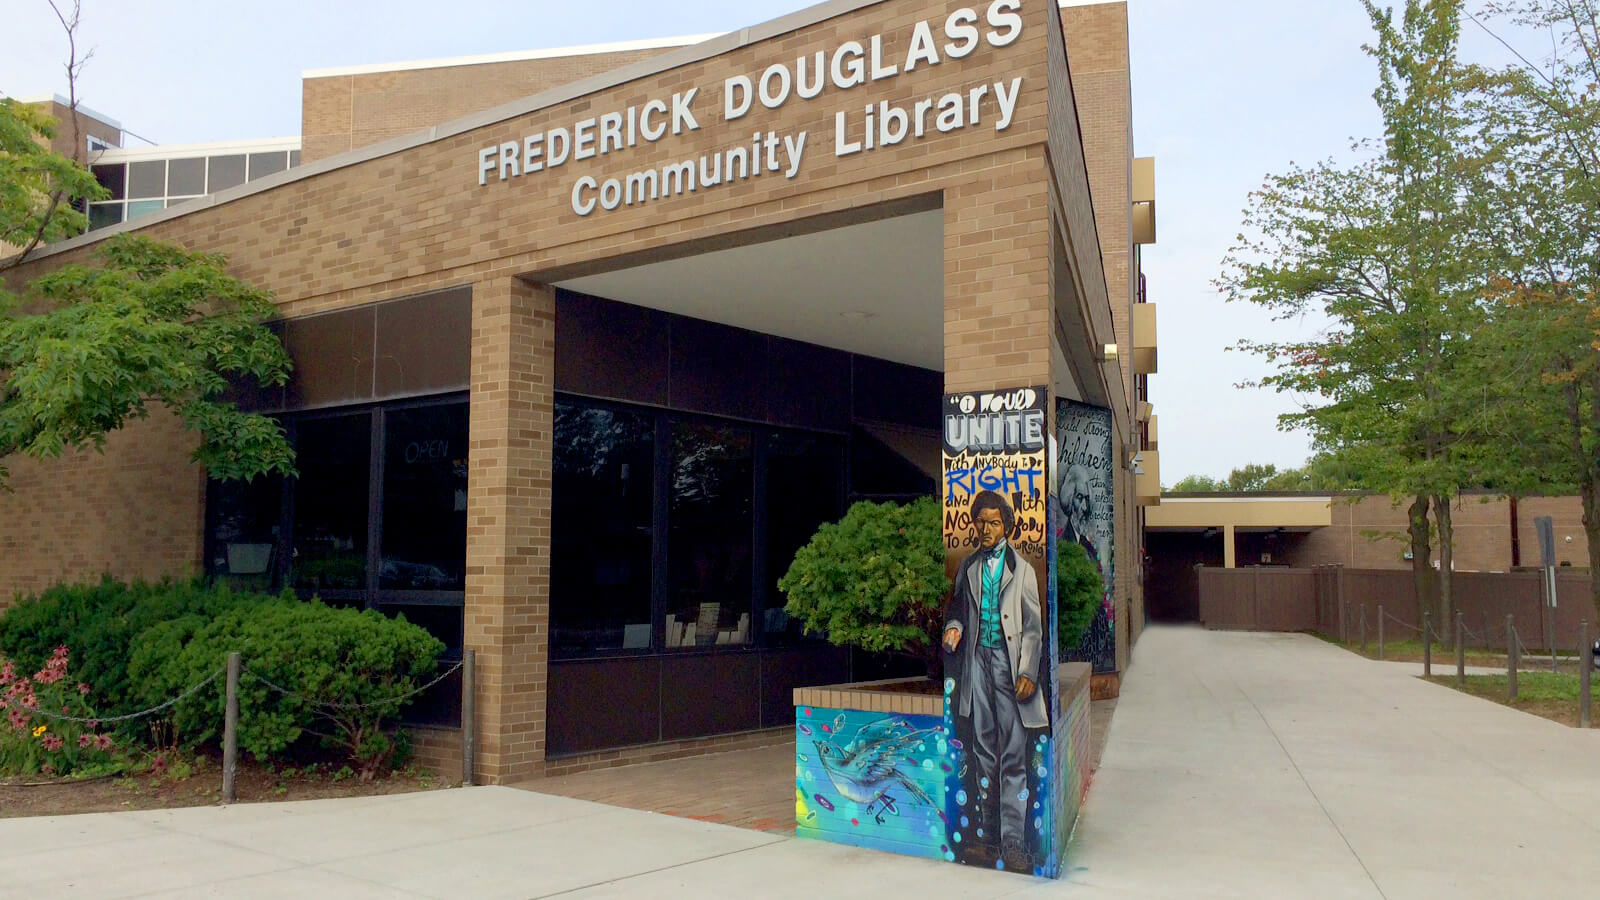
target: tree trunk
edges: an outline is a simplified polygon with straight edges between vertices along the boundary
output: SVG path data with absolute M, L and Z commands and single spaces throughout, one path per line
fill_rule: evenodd
M 1418 495 L 1408 509 L 1410 544 L 1413 577 L 1419 628 L 1425 614 L 1434 614 L 1434 626 L 1438 627 L 1432 578 L 1430 532 L 1428 517 L 1429 499 L 1424 495 Z
M 1588 545 L 1592 614 L 1591 622 L 1600 622 L 1600 467 L 1591 466 L 1580 486 L 1583 512 L 1583 523 Z
M 1453 527 L 1449 498 L 1436 495 L 1433 499 L 1435 520 L 1438 527 L 1438 541 L 1440 553 L 1440 563 L 1438 575 L 1438 597 L 1441 633 L 1453 635 L 1454 621 L 1454 611 L 1452 594 L 1453 542 Z

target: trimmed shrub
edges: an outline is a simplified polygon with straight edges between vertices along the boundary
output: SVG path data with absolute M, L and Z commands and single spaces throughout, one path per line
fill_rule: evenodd
M 1100 568 L 1081 545 L 1074 541 L 1057 540 L 1057 571 L 1056 576 L 1058 645 L 1061 652 L 1066 654 L 1077 648 L 1101 604 L 1104 590 L 1104 585 Z
M 346 752 L 365 780 L 392 763 L 403 747 L 381 727 L 411 700 L 399 698 L 427 683 L 445 646 L 422 628 L 372 610 L 334 608 L 314 601 L 233 608 L 186 634 L 193 622 L 174 621 L 150 634 L 134 669 L 154 693 L 199 682 L 224 666 L 230 650 L 242 653 L 245 673 L 240 682 L 239 746 L 261 761 L 280 753 L 306 733 Z M 173 721 L 186 743 L 191 745 L 220 736 L 224 713 L 224 692 L 208 690 L 178 706 Z
M 91 686 L 104 715 L 116 715 L 136 710 L 152 699 L 134 688 L 127 668 L 141 634 L 155 625 L 187 617 L 208 620 L 229 609 L 261 605 L 281 599 L 265 595 L 233 592 L 225 587 L 212 587 L 200 579 L 125 583 L 106 577 L 96 584 L 60 584 L 35 595 L 21 598 L 0 616 L 0 651 L 24 671 L 41 670 L 58 646 L 72 647 L 76 677 Z
M 890 651 L 923 659 L 931 674 L 939 671 L 938 633 L 942 622 L 944 602 L 952 583 L 946 574 L 939 504 L 929 497 L 904 505 L 864 501 L 854 504 L 840 522 L 823 524 L 808 544 L 801 548 L 777 586 L 787 597 L 785 612 L 803 622 L 806 630 L 824 633 L 833 644 L 875 651 Z

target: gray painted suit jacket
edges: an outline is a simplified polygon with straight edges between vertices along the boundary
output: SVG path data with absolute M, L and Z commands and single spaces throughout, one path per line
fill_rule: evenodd
M 1040 676 L 1043 659 L 1043 619 L 1037 575 L 1032 565 L 1020 559 L 1009 543 L 1005 549 L 1000 594 L 1001 623 L 1009 655 L 1013 676 L 1026 675 L 1035 683 L 1037 689 L 1027 702 L 1018 704 L 1023 725 L 1030 728 L 1042 728 L 1048 725 L 1044 696 L 1046 679 Z M 954 655 L 960 666 L 960 674 L 955 677 L 954 692 L 958 715 L 971 716 L 970 675 L 974 670 L 981 610 L 981 551 L 975 551 L 963 560 L 958 570 L 946 613 L 945 631 L 955 627 L 962 635 Z

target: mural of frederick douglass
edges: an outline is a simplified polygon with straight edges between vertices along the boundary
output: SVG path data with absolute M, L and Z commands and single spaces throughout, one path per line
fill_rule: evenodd
M 997 853 L 1007 868 L 1028 873 L 1033 869 L 1026 843 L 1026 826 L 1030 797 L 1027 790 L 1028 729 L 1048 726 L 1043 693 L 1038 687 L 1043 657 L 1043 623 L 1038 580 L 1034 568 L 1010 546 L 1007 537 L 1015 533 L 1015 512 L 1000 494 L 985 490 L 974 496 L 971 513 L 980 546 L 959 565 L 948 605 L 942 645 L 957 661 L 953 698 L 957 717 L 967 723 L 971 738 L 969 774 L 982 831 L 979 844 Z

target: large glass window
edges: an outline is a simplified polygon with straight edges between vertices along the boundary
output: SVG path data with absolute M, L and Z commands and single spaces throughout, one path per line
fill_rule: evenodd
M 366 601 L 372 417 L 371 413 L 302 419 L 296 425 L 296 465 L 299 472 L 293 491 L 293 549 L 291 555 L 291 575 L 295 589 L 319 593 L 323 598 Z
M 664 639 L 667 648 L 751 643 L 753 451 L 752 435 L 748 428 L 694 421 L 672 422 L 668 551 L 671 592 Z
M 652 647 L 652 526 L 654 483 L 654 418 L 648 414 L 558 402 L 555 414 L 551 589 L 551 653 L 569 655 L 601 650 L 643 650 Z
M 551 652 L 557 658 L 658 649 L 662 652 L 792 644 L 805 637 L 801 625 L 783 614 L 784 599 L 775 584 L 822 523 L 838 520 L 846 498 L 845 438 L 841 435 L 748 425 L 689 414 L 618 406 L 562 397 L 556 402 L 552 499 Z
M 790 566 L 797 551 L 809 542 L 821 524 L 838 520 L 844 511 L 844 456 L 841 442 L 833 436 L 788 431 L 769 434 L 765 467 L 765 583 L 761 592 L 763 625 L 768 644 L 796 643 L 803 635 L 801 623 L 783 612 L 786 599 L 776 586 Z
M 388 411 L 385 416 L 382 509 L 382 543 L 379 590 L 464 591 L 466 542 L 468 429 L 466 405 L 454 404 Z

